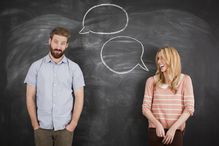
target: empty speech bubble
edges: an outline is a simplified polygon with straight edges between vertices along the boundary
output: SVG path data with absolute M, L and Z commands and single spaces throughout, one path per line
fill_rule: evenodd
M 101 49 L 100 55 L 102 63 L 111 71 L 118 74 L 125 74 L 130 72 L 136 68 L 138 66 L 140 66 L 143 70 L 148 71 L 149 71 L 142 59 L 144 52 L 144 47 L 142 43 L 138 40 L 129 36 L 117 36 L 113 38 L 112 38 L 105 42 Z
M 120 32 L 126 29 L 129 20 L 127 12 L 121 7 L 117 5 L 113 4 L 99 4 L 101 5 L 96 5 L 90 8 L 85 14 L 83 18 L 82 23 L 83 28 L 81 29 L 79 33 L 82 34 L 94 33 L 97 34 L 115 34 Z

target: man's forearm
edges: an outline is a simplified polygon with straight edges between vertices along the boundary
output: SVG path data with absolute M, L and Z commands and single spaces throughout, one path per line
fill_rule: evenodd
M 30 117 L 33 128 L 33 129 L 37 129 L 39 126 L 36 113 L 36 108 L 35 97 L 36 89 L 35 91 L 35 86 L 29 85 L 27 85 L 26 94 L 26 102 L 28 113 Z
M 84 91 L 83 87 L 79 89 L 75 92 L 75 97 L 74 108 L 72 114 L 72 119 L 70 123 L 71 124 L 76 124 L 76 126 L 78 122 L 83 108 L 84 100 Z
M 29 99 L 27 96 L 27 107 L 28 113 L 30 117 L 32 125 L 34 129 L 37 129 L 39 126 L 36 114 L 36 110 L 35 101 L 34 102 L 32 98 L 31 100 L 29 96 Z

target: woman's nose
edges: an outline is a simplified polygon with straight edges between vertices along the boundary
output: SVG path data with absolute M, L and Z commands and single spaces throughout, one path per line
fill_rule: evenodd
M 160 59 L 159 60 L 158 58 L 157 63 L 160 64 Z

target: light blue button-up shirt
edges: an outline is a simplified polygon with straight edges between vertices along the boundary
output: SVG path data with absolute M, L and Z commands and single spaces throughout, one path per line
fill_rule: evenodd
M 31 65 L 24 81 L 24 83 L 30 84 L 36 86 L 37 117 L 41 128 L 58 130 L 65 129 L 66 125 L 70 122 L 72 114 L 73 104 L 73 97 L 72 92 L 85 85 L 83 75 L 81 70 L 79 66 L 75 63 L 64 56 L 62 60 L 57 64 L 50 59 L 49 55 L 48 55 L 43 58 L 35 62 Z

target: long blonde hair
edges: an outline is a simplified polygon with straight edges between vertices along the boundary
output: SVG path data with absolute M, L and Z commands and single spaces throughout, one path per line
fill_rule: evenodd
M 168 77 L 170 80 L 170 88 L 175 94 L 177 90 L 177 86 L 179 82 L 181 73 L 181 62 L 179 54 L 177 50 L 173 47 L 164 47 L 159 49 L 156 55 L 155 60 L 157 66 L 157 70 L 155 76 L 155 85 L 157 85 L 165 83 L 165 81 L 164 74 L 162 73 L 160 68 L 158 64 L 158 55 L 160 55 L 164 60 L 167 65 L 167 71 Z

